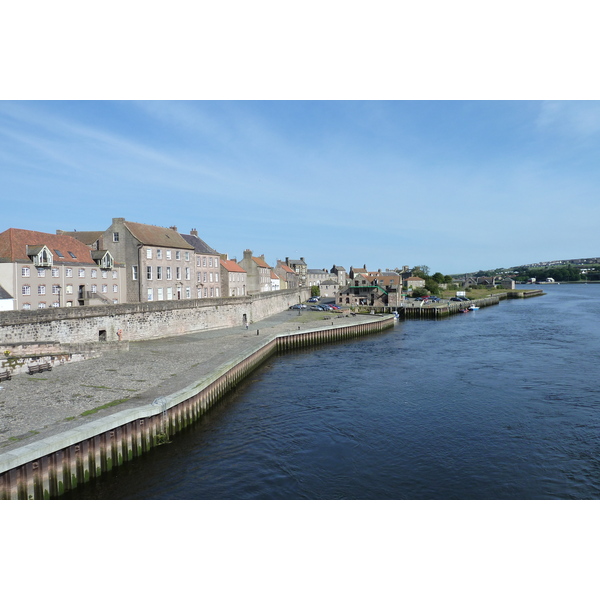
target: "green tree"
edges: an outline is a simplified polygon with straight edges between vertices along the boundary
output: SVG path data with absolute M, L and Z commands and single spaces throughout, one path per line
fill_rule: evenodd
M 320 296 L 320 288 L 318 285 L 315 285 L 311 286 L 311 294 L 313 297 L 316 296 Z

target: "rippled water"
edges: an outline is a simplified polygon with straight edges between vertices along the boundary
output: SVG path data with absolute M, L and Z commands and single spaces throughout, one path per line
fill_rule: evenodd
M 547 296 L 532 299 L 503 301 L 500 305 L 438 321 L 404 321 L 388 332 L 356 340 L 274 358 L 194 426 L 166 445 L 73 493 L 67 498 L 130 499 L 533 499 L 600 498 L 600 399 L 597 373 L 600 354 L 600 285 L 546 285 Z

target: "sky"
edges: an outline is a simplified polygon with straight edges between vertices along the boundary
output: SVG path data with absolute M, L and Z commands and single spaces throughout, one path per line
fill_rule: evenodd
M 279 259 L 304 257 L 310 268 L 364 266 L 371 270 L 421 265 L 446 274 L 508 267 L 547 260 L 600 256 L 597 239 L 600 146 L 600 103 L 595 101 L 377 100 L 88 101 L 0 101 L 0 180 L 1 230 L 13 227 L 42 231 L 106 229 L 114 216 L 152 225 L 175 226 L 184 234 L 196 227 L 201 238 L 220 252 L 240 260 L 246 247 L 273 264 Z

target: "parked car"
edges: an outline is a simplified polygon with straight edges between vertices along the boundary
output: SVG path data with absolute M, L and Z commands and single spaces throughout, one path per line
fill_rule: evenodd
M 309 298 L 308 302 L 313 303 L 315 303 L 319 301 L 320 299 L 320 297 L 313 297 Z
M 296 304 L 294 305 L 289 307 L 290 310 L 299 310 L 306 309 L 307 307 L 307 305 L 303 304 Z
M 312 306 L 311 305 L 310 310 L 317 311 L 323 311 L 324 309 L 320 306 Z
M 323 305 L 319 305 L 318 308 L 319 306 L 322 310 L 329 311 L 333 310 L 331 306 L 327 304 Z

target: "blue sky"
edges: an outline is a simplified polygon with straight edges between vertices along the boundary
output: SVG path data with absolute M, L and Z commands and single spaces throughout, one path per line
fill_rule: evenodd
M 599 102 L 475 101 L 5 101 L 0 102 L 0 161 L 2 228 L 14 227 L 53 232 L 57 229 L 100 230 L 108 227 L 113 217 L 162 226 L 176 225 L 181 233 L 197 227 L 201 237 L 219 251 L 241 259 L 245 247 L 275 263 L 276 259 L 305 257 L 310 268 L 330 268 L 334 264 L 387 268 L 425 264 L 432 272 L 455 273 L 548 260 L 600 255 L 596 232 L 599 215 L 600 106 Z

